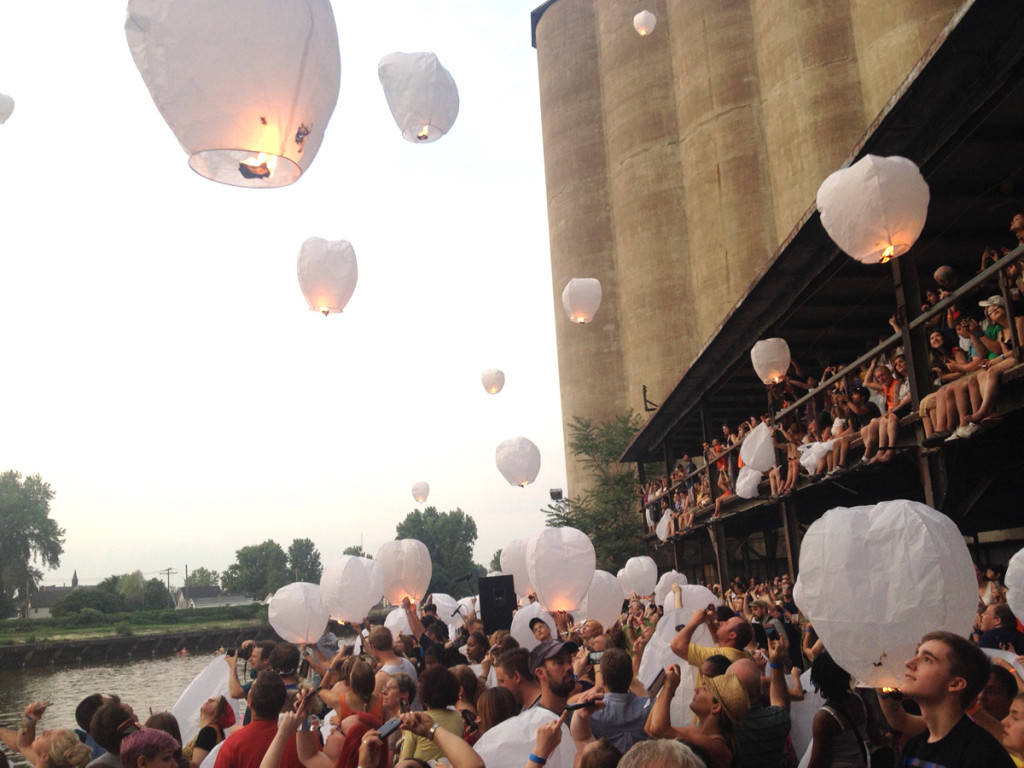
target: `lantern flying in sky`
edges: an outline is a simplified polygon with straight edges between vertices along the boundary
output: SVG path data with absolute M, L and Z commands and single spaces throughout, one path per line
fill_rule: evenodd
M 930 196 L 929 188 L 915 163 L 903 157 L 867 155 L 849 167 L 830 174 L 819 187 L 816 201 L 822 224 L 833 241 L 845 252 L 858 261 L 869 264 L 884 263 L 903 254 L 916 242 L 925 224 Z
M 131 53 L 157 107 L 189 157 L 189 166 L 202 176 L 226 184 L 248 187 L 281 187 L 295 182 L 315 158 L 337 100 L 340 81 L 340 58 L 337 33 L 330 0 L 129 0 L 125 29 Z
M 331 312 L 341 312 L 347 304 L 354 292 L 358 277 L 356 256 L 352 244 L 345 240 L 328 241 L 318 237 L 311 237 L 304 242 L 298 255 L 297 272 L 300 288 L 311 310 L 321 312 L 325 317 Z
M 568 283 L 562 293 L 562 301 L 564 309 L 571 321 L 582 324 L 591 322 L 600 305 L 602 297 L 602 290 L 600 281 L 594 278 L 573 278 Z
M 385 579 L 384 595 L 390 603 L 397 605 L 402 603 L 403 598 L 408 597 L 414 602 L 419 600 L 426 594 L 432 574 L 432 561 L 426 545 L 416 539 L 401 539 L 384 543 L 374 559 L 383 568 Z
M 6 122 L 13 112 L 15 104 L 14 99 L 6 94 L 0 93 L 0 125 Z
M 378 73 L 390 110 L 405 139 L 415 143 L 430 143 L 440 138 L 450 130 L 456 119 L 459 109 L 459 98 L 456 84 L 452 76 L 440 63 L 436 55 L 430 52 L 410 53 L 395 52 L 384 56 L 379 62 Z
M 420 503 L 425 502 L 429 495 L 429 484 L 424 481 L 416 481 L 412 487 L 412 494 L 415 500 Z
M 496 369 L 486 369 L 481 375 L 481 381 L 486 391 L 490 394 L 498 394 L 502 389 L 505 382 L 505 376 L 502 370 Z
M 524 437 L 517 437 L 504 441 L 496 447 L 496 464 L 500 472 L 510 484 L 524 487 L 535 480 L 539 472 L 541 460 L 540 452 L 536 445 Z
M 780 338 L 762 339 L 755 343 L 750 352 L 753 367 L 759 378 L 767 385 L 781 382 L 789 368 L 791 360 L 791 355 L 787 342 Z
M 636 31 L 640 36 L 646 36 L 653 32 L 657 21 L 655 16 L 651 11 L 644 10 L 634 15 L 633 24 Z
M 657 567 L 653 559 L 648 556 L 639 556 L 628 559 L 624 567 L 624 578 L 628 586 L 627 594 L 634 592 L 641 596 L 649 596 L 654 593 L 657 580 Z

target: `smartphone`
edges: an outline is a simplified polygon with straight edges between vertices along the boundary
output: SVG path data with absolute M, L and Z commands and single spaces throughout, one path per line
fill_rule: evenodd
M 770 640 L 776 640 L 780 637 L 778 631 L 772 624 L 767 624 L 764 626 L 766 638 Z
M 595 665 L 599 663 L 601 658 L 604 654 L 604 651 L 593 652 L 593 651 L 588 654 L 588 660 L 591 665 Z
M 650 698 L 654 698 L 657 696 L 664 684 L 665 678 L 665 669 L 661 669 L 651 684 L 647 689 L 647 693 Z
M 400 718 L 394 717 L 389 720 L 380 728 L 378 732 L 381 740 L 384 741 L 389 737 L 397 730 L 399 729 L 401 722 Z
M 587 701 L 585 702 L 578 702 L 567 704 L 566 711 L 570 711 L 570 712 L 586 708 L 592 708 L 596 707 L 597 701 Z
M 467 709 L 460 710 L 467 729 L 471 732 L 476 732 L 479 728 L 476 721 L 476 717 L 472 712 Z

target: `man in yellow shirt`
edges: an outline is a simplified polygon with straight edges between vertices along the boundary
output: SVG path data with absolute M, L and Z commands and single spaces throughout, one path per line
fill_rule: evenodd
M 717 654 L 723 655 L 731 662 L 750 658 L 745 649 L 753 640 L 753 632 L 749 623 L 741 617 L 734 617 L 722 623 L 718 622 L 715 607 L 711 604 L 706 608 L 695 611 L 688 623 L 680 628 L 670 643 L 671 651 L 699 670 L 703 663 L 710 657 Z M 700 626 L 706 623 L 716 644 L 712 646 L 703 646 L 691 642 L 693 635 Z M 698 685 L 703 685 L 703 676 L 698 677 Z

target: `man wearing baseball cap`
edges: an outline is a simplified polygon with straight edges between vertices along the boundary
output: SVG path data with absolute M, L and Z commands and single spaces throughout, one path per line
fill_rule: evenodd
M 573 671 L 572 658 L 579 648 L 575 643 L 549 640 L 537 646 L 531 653 L 530 666 L 541 687 L 541 694 L 538 705 L 559 715 L 564 711 L 569 697 L 577 687 Z
M 529 627 L 535 638 L 542 643 L 552 640 L 551 628 L 545 620 L 539 617 L 535 617 L 529 621 Z

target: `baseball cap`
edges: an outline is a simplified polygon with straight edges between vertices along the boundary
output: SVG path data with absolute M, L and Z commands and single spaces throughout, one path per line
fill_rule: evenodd
M 538 645 L 530 654 L 530 669 L 532 673 L 547 660 L 552 658 L 559 654 L 561 651 L 566 650 L 570 655 L 574 654 L 578 651 L 579 647 L 576 643 L 553 640 L 549 640 Z

